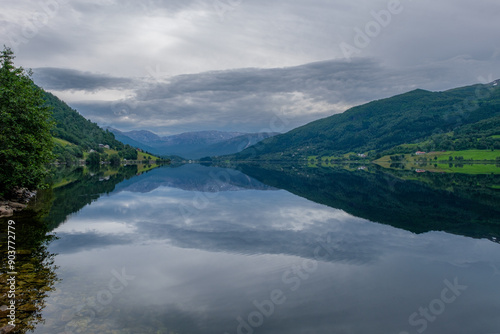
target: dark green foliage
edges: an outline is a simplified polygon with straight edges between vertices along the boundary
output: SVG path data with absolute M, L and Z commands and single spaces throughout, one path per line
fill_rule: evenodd
M 50 93 L 45 92 L 44 97 L 46 103 L 53 109 L 53 116 L 56 122 L 56 126 L 53 132 L 54 137 L 60 138 L 79 146 L 85 150 L 93 149 L 97 151 L 99 148 L 99 144 L 108 145 L 113 149 L 119 150 L 123 149 L 124 144 L 116 140 L 112 133 L 99 127 L 97 124 L 86 119 L 75 110 L 71 108 L 65 103 Z
M 66 147 L 56 142 L 53 149 L 53 153 L 57 160 L 62 163 L 69 164 L 75 163 L 79 161 L 77 160 L 83 159 L 83 151 L 80 147 L 76 146 L 66 146 Z
M 55 159 L 62 163 L 76 163 L 84 157 L 84 153 L 93 150 L 103 154 L 104 150 L 99 145 L 109 145 L 110 148 L 118 151 L 121 157 L 133 160 L 137 159 L 137 153 L 135 149 L 116 140 L 113 133 L 102 129 L 96 124 L 86 119 L 81 115 L 55 96 L 34 85 L 29 76 L 22 68 L 16 69 L 12 64 L 12 53 L 9 49 L 5 49 L 2 54 L 2 62 L 0 90 L 0 110 L 1 114 L 0 145 L 0 162 L 3 171 L 0 177 L 0 193 L 15 186 L 26 187 L 35 187 L 44 176 L 45 169 L 43 165 Z M 63 145 L 59 143 L 53 143 L 52 137 L 63 139 L 74 145 Z M 101 156 L 106 159 L 106 154 Z
M 499 238 L 500 210 L 498 206 L 500 195 L 498 191 L 491 189 L 490 185 L 500 183 L 500 175 L 494 175 L 430 174 L 419 176 L 419 180 L 405 180 L 397 177 L 415 177 L 413 172 L 403 171 L 396 171 L 390 174 L 375 170 L 368 172 L 349 172 L 342 168 L 305 168 L 295 165 L 294 167 L 275 164 L 263 165 L 242 164 L 238 168 L 247 175 L 256 179 L 270 186 L 285 190 L 318 203 L 342 210 L 350 214 L 372 221 L 390 225 L 417 233 L 432 231 L 444 231 L 478 238 L 491 237 Z
M 90 165 L 99 165 L 101 160 L 100 157 L 99 153 L 95 152 L 91 152 L 86 160 L 86 163 Z
M 79 159 L 83 158 L 83 152 L 81 148 L 77 146 L 65 147 L 56 143 L 53 149 L 53 153 L 58 157 L 65 154 L 66 153 L 70 154 L 72 157 L 81 158 Z
M 479 149 L 483 150 L 490 149 L 500 149 L 500 140 L 493 137 L 492 136 L 500 134 L 500 116 L 493 116 L 475 123 L 465 125 L 456 129 L 451 133 L 436 135 L 434 135 L 427 139 L 423 145 L 423 149 L 427 151 L 450 150 L 460 150 Z
M 123 158 L 123 159 L 132 160 L 137 160 L 138 156 L 137 150 L 134 148 L 128 145 L 125 145 L 122 151 L 119 152 L 119 156 Z
M 404 159 L 404 155 L 393 155 L 395 156 L 390 156 L 390 160 L 393 161 L 403 161 Z
M 41 314 L 46 304 L 46 300 L 58 280 L 56 273 L 57 268 L 54 262 L 55 254 L 48 251 L 48 245 L 57 238 L 50 231 L 49 225 L 42 221 L 42 215 L 48 213 L 48 205 L 40 203 L 43 199 L 51 200 L 45 196 L 40 196 L 40 191 L 36 202 L 28 209 L 16 214 L 14 228 L 15 226 L 15 242 L 5 233 L 0 233 L 0 244 L 7 245 L 8 241 L 16 250 L 15 264 L 17 268 L 24 268 L 16 272 L 16 290 L 19 290 L 15 297 L 15 305 L 17 310 L 15 322 L 17 330 L 8 333 L 26 333 L 34 331 L 38 324 L 43 321 Z M 5 273 L 9 271 L 9 255 L 7 246 L 0 248 L 0 268 L 3 284 L 7 277 Z M 0 305 L 9 305 L 8 293 L 2 293 L 0 300 Z M 0 225 L 7 232 L 8 219 L 0 218 Z M 0 333 L 7 333 L 1 329 Z
M 75 181 L 62 187 L 54 189 L 50 189 L 54 198 L 51 203 L 50 212 L 44 218 L 51 230 L 54 229 L 66 220 L 69 214 L 77 212 L 87 205 L 97 200 L 103 194 L 108 194 L 112 192 L 117 184 L 136 175 L 137 173 L 137 165 L 120 167 L 117 174 L 111 175 L 108 180 L 102 180 L 104 169 L 98 166 L 94 169 L 92 174 L 85 173 L 83 167 L 72 169 L 66 168 L 57 172 L 51 176 L 55 178 L 60 177 L 74 179 Z M 44 190 L 45 193 L 50 190 Z
M 109 158 L 110 163 L 112 166 L 116 166 L 120 165 L 121 161 L 121 160 L 119 156 L 120 155 L 114 154 L 112 156 L 111 154 L 110 160 Z
M 341 114 L 334 115 L 308 124 L 281 135 L 263 141 L 236 155 L 237 159 L 247 159 L 277 155 L 290 156 L 298 154 L 302 156 L 342 154 L 350 152 L 385 151 L 399 145 L 417 143 L 430 138 L 435 138 L 431 146 L 435 148 L 453 146 L 456 150 L 476 147 L 481 144 L 488 148 L 500 147 L 498 141 L 486 136 L 499 133 L 500 117 L 500 87 L 489 85 L 476 85 L 443 92 L 433 92 L 417 90 L 390 98 L 371 102 L 367 104 L 352 108 Z M 480 142 L 473 142 L 471 137 L 481 138 Z M 452 132 L 452 137 L 445 137 Z M 424 145 L 421 149 L 428 148 Z
M 64 147 L 57 144 L 54 150 L 54 153 L 59 161 L 63 162 L 76 161 L 83 158 L 83 151 L 87 152 L 93 150 L 101 154 L 104 154 L 104 149 L 98 145 L 108 145 L 119 152 L 119 156 L 125 159 L 132 160 L 137 159 L 137 153 L 136 149 L 115 139 L 114 134 L 101 128 L 96 124 L 86 119 L 75 110 L 52 94 L 44 92 L 44 98 L 48 106 L 52 108 L 56 125 L 52 136 L 63 139 L 73 144 L 77 145 L 77 147 L 69 146 Z M 102 155 L 100 160 L 107 160 L 106 156 Z
M 53 125 L 50 109 L 44 103 L 42 91 L 36 87 L 30 77 L 31 73 L 26 71 L 22 68 L 16 68 L 13 63 L 13 52 L 6 47 L 1 53 L 0 84 L 0 166 L 0 194 L 5 195 L 16 187 L 38 188 L 46 173 L 45 164 L 51 160 L 53 143 L 50 131 Z

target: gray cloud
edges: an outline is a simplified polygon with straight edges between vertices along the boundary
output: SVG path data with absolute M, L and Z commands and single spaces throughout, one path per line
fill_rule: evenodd
M 65 90 L 83 90 L 91 92 L 104 89 L 118 89 L 131 88 L 133 85 L 133 80 L 128 78 L 117 78 L 101 74 L 98 74 L 68 69 L 54 68 L 37 68 L 34 72 L 33 79 L 45 89 L 58 91 Z
M 133 240 L 133 238 L 127 235 L 118 236 L 116 235 L 111 236 L 109 235 L 100 235 L 94 231 L 90 231 L 85 233 L 58 233 L 58 239 L 51 244 L 51 252 L 58 254 L 66 254 L 77 253 L 89 249 L 110 247 L 116 245 L 123 245 L 130 244 Z
M 343 111 L 353 105 L 419 88 L 441 90 L 500 77 L 500 48 L 496 45 L 500 2 L 493 0 L 485 0 L 473 5 L 467 0 L 420 1 L 400 0 L 400 8 L 383 24 L 377 23 L 376 15 L 387 13 L 389 2 L 385 0 L 336 1 L 320 0 L 272 1 L 152 0 L 142 1 L 24 0 L 6 0 L 0 19 L 0 39 L 15 46 L 18 64 L 36 69 L 36 81 L 68 102 L 94 121 L 122 129 L 147 128 L 164 134 L 207 129 L 254 131 L 266 130 L 280 117 L 283 132 L 323 116 Z M 357 49 L 348 62 L 341 48 L 342 42 Z M 374 33 L 366 30 L 379 24 Z
M 27 39 L 18 46 L 20 59 L 31 67 L 66 67 L 85 71 L 108 72 L 117 77 L 147 75 L 147 68 L 159 68 L 172 75 L 246 67 L 267 68 L 296 65 L 326 59 L 340 59 L 344 57 L 339 46 L 343 42 L 354 45 L 357 28 L 364 30 L 374 19 L 372 14 L 387 10 L 388 0 L 332 1 L 324 0 L 269 1 L 254 0 L 233 1 L 219 0 L 162 1 L 158 0 L 132 1 L 28 0 L 6 0 L 3 20 L 7 23 L 0 28 L 0 38 L 8 43 L 16 36 Z M 448 59 L 458 56 L 470 56 L 477 59 L 491 58 L 494 53 L 497 27 L 496 20 L 500 11 L 500 4 L 493 0 L 485 0 L 473 5 L 467 0 L 419 1 L 401 0 L 401 12 L 391 16 L 390 20 L 357 56 L 374 57 L 393 65 L 410 66 Z M 48 13 L 42 4 L 55 1 L 59 4 L 56 9 Z M 26 32 L 30 22 L 36 26 L 32 35 Z
M 161 133 L 170 133 L 206 129 L 249 131 L 286 131 L 319 118 L 344 111 L 350 107 L 372 100 L 388 97 L 418 88 L 437 90 L 452 88 L 453 82 L 470 83 L 478 82 L 468 73 L 453 73 L 454 64 L 439 64 L 403 69 L 391 69 L 372 59 L 359 58 L 351 61 L 337 60 L 317 62 L 293 67 L 265 69 L 251 68 L 175 76 L 163 82 L 151 82 L 145 79 L 134 79 L 134 96 L 123 100 L 111 102 L 96 101 L 73 103 L 75 107 L 87 117 L 102 124 L 124 129 L 135 129 L 146 128 Z M 94 83 L 88 89 L 104 87 L 90 74 L 87 81 L 77 77 L 77 83 L 68 83 L 68 87 L 76 87 L 80 81 Z M 53 79 L 57 83 L 70 79 Z M 455 59 L 459 63 L 468 60 Z M 449 83 L 441 78 L 450 78 Z M 113 79 L 99 78 L 104 81 Z

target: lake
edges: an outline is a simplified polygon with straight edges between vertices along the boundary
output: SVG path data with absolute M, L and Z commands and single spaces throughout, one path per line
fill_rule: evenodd
M 21 254 L 18 267 L 20 288 L 31 292 L 31 305 L 26 299 L 17 311 L 23 321 L 18 332 L 23 333 L 30 327 L 35 334 L 84 333 L 169 333 L 215 333 L 219 334 L 282 333 L 292 334 L 337 333 L 411 334 L 416 333 L 464 333 L 487 334 L 500 333 L 500 191 L 491 185 L 500 185 L 499 175 L 418 174 L 410 171 L 384 171 L 376 167 L 343 166 L 336 168 L 264 165 L 260 166 L 244 165 L 227 168 L 191 164 L 175 167 L 160 167 L 141 174 L 133 166 L 115 171 L 63 171 L 58 188 L 39 194 L 36 219 L 26 213 L 13 217 L 19 227 L 17 233 L 33 251 Z

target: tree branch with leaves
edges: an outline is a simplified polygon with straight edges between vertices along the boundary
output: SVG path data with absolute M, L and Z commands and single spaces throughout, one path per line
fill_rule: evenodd
M 15 67 L 13 61 L 15 57 L 11 49 L 4 46 L 4 50 L 0 54 L 0 195 L 6 196 L 16 188 L 24 188 L 34 189 L 40 186 L 47 172 L 45 165 L 52 160 L 53 141 L 51 131 L 54 125 L 52 118 L 51 110 L 47 106 L 43 98 L 43 91 L 35 85 L 31 78 L 33 72 L 25 70 L 21 67 Z

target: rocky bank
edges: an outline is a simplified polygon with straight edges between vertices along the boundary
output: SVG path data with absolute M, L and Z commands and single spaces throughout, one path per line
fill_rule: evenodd
M 25 188 L 22 188 L 15 191 L 13 197 L 8 200 L 6 199 L 0 198 L 0 218 L 5 217 L 9 217 L 13 215 L 15 211 L 19 211 L 25 209 L 29 201 L 36 195 L 36 191 L 31 191 Z

